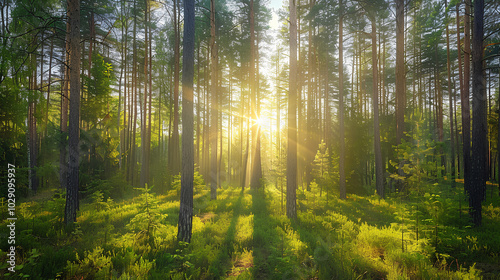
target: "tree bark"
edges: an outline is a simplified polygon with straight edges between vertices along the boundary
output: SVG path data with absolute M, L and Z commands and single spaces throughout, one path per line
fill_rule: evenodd
M 309 19 L 308 34 L 308 65 L 307 100 L 307 110 L 306 133 L 306 137 L 304 153 L 305 163 L 305 172 L 304 183 L 308 191 L 310 191 L 310 184 L 312 180 L 312 176 L 311 172 L 315 154 L 314 135 L 317 130 L 315 127 L 315 110 L 314 105 L 315 85 L 315 81 L 314 72 L 315 64 L 313 52 L 314 47 L 313 38 L 312 18 Z M 314 4 L 314 0 L 309 0 L 309 7 L 311 11 Z
M 339 3 L 340 16 L 339 21 L 339 72 L 339 114 L 339 135 L 340 141 L 339 164 L 339 190 L 341 199 L 346 199 L 346 189 L 345 166 L 345 139 L 344 116 L 344 84 L 343 80 L 344 76 L 343 61 L 343 22 L 344 18 L 343 11 L 343 5 L 342 0 L 340 0 Z
M 67 147 L 67 138 L 66 140 L 68 121 L 69 95 L 69 72 L 70 50 L 69 39 L 70 29 L 70 25 L 67 21 L 66 28 L 66 35 L 65 58 L 64 77 L 63 84 L 61 87 L 61 110 L 60 131 L 61 135 L 60 142 L 59 177 L 61 188 L 67 188 L 67 174 L 68 170 Z M 69 10 L 68 15 L 69 17 Z
M 257 89 L 258 79 L 256 73 L 256 60 L 257 52 L 255 34 L 255 23 L 254 0 L 250 0 L 250 70 L 249 68 L 250 74 L 251 106 L 252 116 L 253 121 L 252 126 L 252 145 L 254 146 L 253 153 L 252 167 L 250 185 L 251 189 L 256 189 L 261 186 L 260 181 L 262 177 L 261 156 L 261 145 L 260 138 L 261 128 L 259 123 L 259 119 L 257 99 L 257 95 L 258 87 Z
M 451 177 L 450 179 L 452 187 L 455 187 L 455 154 L 454 131 L 454 114 L 453 99 L 451 79 L 451 63 L 450 54 L 449 31 L 449 27 L 447 22 L 446 25 L 446 34 L 447 56 L 447 69 L 448 91 L 449 97 L 450 131 L 450 146 L 451 150 L 450 161 L 450 173 Z M 447 0 L 445 0 L 445 4 L 448 8 Z
M 472 52 L 472 72 L 473 112 L 473 120 L 472 133 L 473 137 L 472 146 L 472 153 L 475 157 L 471 157 L 471 183 L 469 191 L 469 199 L 470 215 L 474 224 L 477 226 L 481 225 L 482 215 L 482 202 L 484 198 L 486 185 L 486 181 L 488 174 L 487 163 L 488 143 L 487 136 L 488 132 L 487 119 L 487 99 L 485 87 L 485 75 L 483 69 L 483 56 L 484 12 L 484 0 L 474 0 L 474 18 L 473 29 Z
M 184 0 L 184 26 L 183 49 L 183 61 L 182 90 L 183 94 L 182 103 L 182 130 L 183 134 L 182 141 L 182 166 L 180 207 L 178 229 L 178 235 L 177 237 L 179 241 L 190 242 L 192 230 L 193 204 L 194 157 L 194 146 L 193 139 L 194 135 L 193 122 L 193 89 L 194 67 L 194 48 L 195 26 L 194 0 Z
M 288 144 L 287 167 L 287 194 L 286 209 L 287 217 L 294 220 L 297 218 L 296 207 L 297 169 L 297 120 L 296 116 L 297 104 L 297 22 L 296 5 L 295 0 L 289 0 L 290 22 L 290 39 L 289 37 L 290 57 L 289 91 L 288 122 Z
M 464 60 L 463 83 L 463 91 L 461 92 L 462 112 L 462 124 L 463 146 L 463 155 L 464 177 L 464 186 L 465 192 L 468 192 L 471 181 L 470 177 L 471 173 L 471 142 L 470 129 L 471 127 L 469 99 L 470 77 L 470 15 L 470 7 L 471 3 L 470 0 L 465 0 L 464 31 Z
M 396 146 L 400 145 L 404 135 L 404 129 L 406 101 L 405 62 L 405 21 L 404 9 L 405 9 L 405 0 L 396 0 L 396 76 L 396 94 Z M 404 163 L 401 161 L 398 165 L 398 174 L 404 177 L 404 173 L 402 169 Z M 403 182 L 398 180 L 398 189 L 401 189 Z
M 210 171 L 211 200 L 215 200 L 217 197 L 217 185 L 218 171 L 217 156 L 218 116 L 217 91 L 218 83 L 218 79 L 217 75 L 218 71 L 218 53 L 216 38 L 215 6 L 215 0 L 210 0 L 210 14 L 211 36 L 210 42 L 211 54 L 211 88 L 210 92 L 211 96 L 211 113 L 210 140 L 211 148 Z
M 79 178 L 79 134 L 80 112 L 80 0 L 69 0 L 68 7 L 70 27 L 70 61 L 69 66 L 70 88 L 70 101 L 69 124 L 68 130 L 69 134 L 68 146 L 69 148 L 68 175 L 65 212 L 64 220 L 66 225 L 70 225 L 76 222 L 78 204 Z
M 142 159 L 140 181 L 140 186 L 143 187 L 148 183 L 149 164 L 148 141 L 148 123 L 147 121 L 149 115 L 151 114 L 150 110 L 148 113 L 148 94 L 151 95 L 150 88 L 148 92 L 148 70 L 149 58 L 148 60 L 149 53 L 148 46 L 149 48 L 148 37 L 148 2 L 149 1 L 145 0 L 145 33 L 144 31 L 145 38 L 144 47 L 145 45 L 144 58 L 144 89 L 143 102 L 144 106 L 142 111 L 141 124 L 141 145 Z
M 174 96 L 173 100 L 174 104 L 173 123 L 172 141 L 171 146 L 169 150 L 171 153 L 170 160 L 169 164 L 173 175 L 177 175 L 180 171 L 179 135 L 179 131 L 178 127 L 179 123 L 179 84 L 180 62 L 180 30 L 180 25 L 178 17 L 179 10 L 178 4 L 178 0 L 174 0 L 174 9 L 173 7 L 174 15 L 174 33 L 175 37 L 174 50 Z
M 372 62 L 373 84 L 373 91 L 372 95 L 374 126 L 374 145 L 375 161 L 376 189 L 378 194 L 382 199 L 384 196 L 384 184 L 383 171 L 381 149 L 380 136 L 379 119 L 378 96 L 378 85 L 377 78 L 378 74 L 377 59 L 377 52 L 376 29 L 376 25 L 375 18 L 371 18 L 372 38 Z

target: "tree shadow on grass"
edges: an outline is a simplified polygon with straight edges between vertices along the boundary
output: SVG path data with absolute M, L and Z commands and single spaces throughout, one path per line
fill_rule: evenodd
M 241 192 L 233 207 L 233 213 L 230 224 L 225 234 L 225 238 L 220 246 L 219 251 L 215 259 L 211 264 L 208 271 L 215 279 L 219 279 L 224 276 L 225 276 L 227 271 L 231 268 L 231 261 L 234 250 L 234 246 L 236 233 L 237 229 L 236 228 L 237 222 L 242 210 L 242 200 L 244 196 L 244 192 Z
M 351 221 L 360 223 L 364 222 L 372 226 L 382 227 L 383 226 L 390 226 L 391 223 L 397 222 L 394 212 L 396 212 L 396 208 L 394 206 L 383 200 L 377 200 L 377 198 L 366 197 L 362 197 L 354 195 L 348 195 L 347 200 L 342 200 L 337 197 L 330 196 L 328 205 L 322 203 L 324 198 L 316 198 L 316 204 L 311 205 L 311 201 L 307 205 L 303 203 L 302 210 L 305 211 L 311 209 L 315 215 L 322 216 L 326 215 L 326 211 L 333 211 L 345 216 Z M 309 193 L 307 196 L 308 201 L 313 199 Z
M 253 279 L 294 279 L 290 277 L 291 268 L 295 265 L 283 256 L 283 246 L 282 240 L 276 229 L 279 225 L 279 221 L 271 216 L 269 209 L 264 189 L 257 190 L 251 190 L 252 198 L 252 211 L 254 215 L 253 228 L 253 269 L 252 273 Z
M 328 206 L 317 206 L 311 205 L 312 201 L 304 205 L 305 210 L 299 212 L 297 221 L 291 221 L 291 228 L 298 233 L 298 237 L 302 243 L 307 244 L 308 252 L 312 258 L 312 269 L 320 279 L 358 279 L 361 275 L 377 279 L 386 277 L 385 273 L 377 270 L 371 263 L 357 257 L 355 252 L 351 252 L 353 239 L 351 224 L 356 224 L 362 222 L 376 226 L 383 226 L 395 220 L 393 213 L 388 209 L 380 213 L 380 205 L 374 205 L 377 203 L 368 199 L 357 197 L 352 197 L 347 200 L 331 199 Z M 384 205 L 383 208 L 388 208 L 388 205 Z M 361 272 L 359 266 L 363 267 Z M 355 262 L 352 258 L 356 258 Z

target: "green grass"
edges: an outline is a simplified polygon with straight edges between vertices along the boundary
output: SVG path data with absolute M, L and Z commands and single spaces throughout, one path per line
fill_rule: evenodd
M 429 186 L 424 192 L 403 198 L 395 194 L 382 201 L 374 196 L 364 197 L 350 194 L 347 200 L 338 200 L 338 194 L 321 195 L 317 188 L 309 192 L 298 189 L 298 220 L 290 221 L 285 215 L 280 203 L 281 194 L 272 184 L 263 189 L 243 191 L 239 188 L 227 187 L 218 190 L 218 200 L 209 201 L 209 189 L 199 188 L 195 192 L 192 242 L 188 244 L 176 242 L 178 211 L 178 190 L 173 190 L 164 195 L 149 195 L 146 205 L 144 192 L 136 191 L 134 197 L 118 201 L 82 200 L 77 226 L 69 229 L 62 226 L 64 198 L 49 191 L 17 206 L 16 243 L 18 268 L 15 277 L 26 275 L 31 279 L 482 279 L 500 279 L 500 204 L 497 192 L 489 192 L 483 205 L 483 226 L 477 229 L 470 226 L 461 189 L 452 189 L 444 185 Z M 2 244 L 0 258 L 2 265 L 0 275 L 6 276 L 6 245 Z M 6 212 L 1 212 L 2 221 L 6 220 Z M 0 225 L 4 232 L 5 222 Z

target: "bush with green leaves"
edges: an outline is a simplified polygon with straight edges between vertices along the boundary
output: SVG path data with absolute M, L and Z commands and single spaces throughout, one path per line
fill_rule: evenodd
M 83 259 L 77 253 L 75 262 L 68 261 L 66 267 L 66 279 L 107 279 L 111 278 L 112 269 L 112 265 L 111 256 L 110 256 L 103 252 L 103 248 L 99 247 L 95 247 L 93 251 L 85 251 Z
M 135 246 L 140 252 L 147 253 L 156 247 L 155 234 L 158 229 L 165 227 L 164 220 L 168 215 L 161 213 L 159 206 L 159 198 L 153 193 L 151 193 L 151 188 L 146 184 L 144 188 L 135 188 L 142 193 L 138 196 L 139 206 L 139 212 L 130 221 L 127 225 L 126 228 L 132 231 L 136 235 Z

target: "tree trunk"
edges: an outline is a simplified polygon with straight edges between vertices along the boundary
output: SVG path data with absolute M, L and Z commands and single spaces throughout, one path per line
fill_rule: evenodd
M 396 93 L 396 146 L 400 145 L 404 135 L 404 123 L 406 103 L 405 62 L 405 17 L 404 13 L 405 5 L 405 0 L 396 0 L 396 71 L 396 89 L 395 87 Z M 398 174 L 404 177 L 404 173 L 402 169 L 404 163 L 401 161 L 398 166 Z M 402 188 L 402 182 L 398 180 L 398 189 Z
M 194 150 L 193 139 L 194 135 L 193 122 L 193 89 L 194 67 L 194 49 L 195 27 L 195 9 L 194 0 L 184 0 L 184 26 L 183 49 L 183 63 L 182 90 L 183 94 L 182 103 L 182 130 L 183 134 L 182 141 L 182 165 L 181 188 L 180 207 L 178 227 L 178 234 L 177 238 L 179 241 L 190 242 L 192 230 L 193 204 L 194 157 Z
M 199 168 L 201 164 L 200 155 L 200 149 L 201 145 L 200 144 L 201 136 L 200 132 L 201 112 L 201 107 L 200 102 L 201 104 L 200 83 L 201 85 L 200 78 L 201 80 L 200 73 L 200 66 L 201 62 L 200 62 L 201 40 L 198 45 L 197 52 L 197 84 L 196 82 L 197 92 L 196 113 L 197 113 L 196 132 L 196 147 L 195 162 Z
M 169 164 L 173 175 L 177 175 L 180 171 L 179 135 L 179 131 L 178 127 L 179 123 L 179 84 L 180 62 L 180 30 L 180 25 L 178 15 L 179 11 L 178 0 L 174 0 L 174 33 L 175 37 L 174 50 L 174 105 L 173 124 L 172 141 L 171 146 L 169 150 L 171 154 Z
M 312 176 L 311 172 L 315 154 L 314 139 L 314 135 L 317 130 L 314 125 L 315 123 L 315 115 L 314 117 L 315 110 L 314 106 L 315 84 L 314 86 L 315 81 L 314 72 L 315 64 L 313 52 L 314 46 L 313 40 L 312 19 L 309 19 L 308 34 L 308 65 L 307 100 L 307 110 L 306 133 L 306 137 L 304 153 L 305 163 L 305 172 L 304 183 L 308 191 L 310 191 L 310 184 L 312 180 Z M 314 0 L 309 0 L 309 7 L 311 11 L 314 4 Z
M 251 112 L 253 121 L 252 126 L 252 134 L 253 156 L 251 174 L 250 187 L 255 190 L 261 186 L 260 181 L 262 177 L 261 156 L 261 144 L 260 140 L 261 128 L 259 123 L 259 119 L 257 99 L 257 90 L 258 78 L 256 74 L 256 60 L 257 52 L 255 34 L 255 23 L 254 4 L 254 0 L 250 0 L 250 70 L 249 68 L 250 74 L 249 80 L 251 93 L 250 92 L 251 100 Z
M 339 113 L 338 111 L 339 119 L 339 136 L 340 140 L 339 163 L 339 190 L 341 199 L 346 199 L 346 189 L 345 166 L 345 139 L 344 116 L 344 84 L 343 80 L 344 76 L 343 69 L 343 22 L 344 18 L 343 11 L 343 5 L 342 0 L 340 0 L 339 3 L 340 16 L 339 21 L 339 72 Z
M 147 123 L 148 115 L 148 94 L 151 95 L 150 88 L 148 92 L 148 70 L 149 58 L 148 60 L 149 53 L 148 46 L 149 48 L 148 27 L 148 1 L 146 0 L 145 3 L 146 6 L 145 11 L 145 33 L 144 31 L 145 38 L 144 47 L 145 45 L 144 60 L 144 89 L 143 102 L 144 106 L 142 111 L 141 124 L 141 141 L 142 159 L 140 181 L 140 186 L 143 187 L 148 183 L 149 164 L 148 141 L 148 121 Z M 149 110 L 149 116 L 151 113 Z
M 76 222 L 76 218 L 78 205 L 79 177 L 79 134 L 80 112 L 80 1 L 76 0 L 70 0 L 68 3 L 68 8 L 70 27 L 70 59 L 69 66 L 70 88 L 70 101 L 69 124 L 68 130 L 69 134 L 68 146 L 69 148 L 68 175 L 65 212 L 64 220 L 66 225 L 70 225 Z
M 473 130 L 472 153 L 475 157 L 471 157 L 471 183 L 469 191 L 469 201 L 470 213 L 473 223 L 477 226 L 481 225 L 482 215 L 482 202 L 484 198 L 486 185 L 486 180 L 488 175 L 487 162 L 488 143 L 487 138 L 488 131 L 487 120 L 487 100 L 485 86 L 485 77 L 483 69 L 483 47 L 484 5 L 484 0 L 474 0 L 474 18 L 472 48 L 472 63 L 473 119 Z
M 297 218 L 296 207 L 297 169 L 297 120 L 296 116 L 297 104 L 297 17 L 295 0 L 289 0 L 290 22 L 290 38 L 289 40 L 290 54 L 289 94 L 288 119 L 288 144 L 287 167 L 287 198 L 286 207 L 287 217 L 294 220 Z
M 69 40 L 70 26 L 69 22 L 67 22 L 66 27 L 66 37 L 65 58 L 64 77 L 63 84 L 61 87 L 61 113 L 60 130 L 61 134 L 60 143 L 60 152 L 59 165 L 60 169 L 59 173 L 59 177 L 61 188 L 67 188 L 67 174 L 68 170 L 67 147 L 67 140 L 66 140 L 68 121 L 69 95 L 69 72 L 70 50 Z M 69 11 L 68 14 L 69 17 Z
M 375 159 L 376 189 L 378 194 L 382 199 L 384 196 L 384 186 L 383 171 L 381 150 L 380 135 L 379 121 L 378 94 L 378 81 L 377 83 L 378 70 L 377 63 L 376 26 L 375 17 L 371 21 L 372 35 L 372 62 L 373 84 L 373 91 L 372 95 L 374 126 L 374 147 Z
M 447 69 L 448 91 L 449 97 L 450 131 L 450 146 L 451 150 L 450 165 L 450 173 L 451 177 L 450 179 L 452 187 L 455 187 L 455 154 L 454 131 L 454 114 L 453 99 L 451 79 L 451 63 L 450 54 L 449 31 L 448 22 L 446 25 L 446 34 L 447 56 Z M 445 0 L 445 4 L 448 8 L 447 0 Z
M 211 88 L 210 92 L 211 96 L 211 113 L 210 140 L 211 148 L 210 171 L 210 176 L 211 198 L 214 201 L 217 197 L 217 180 L 218 176 L 217 151 L 218 119 L 217 89 L 218 83 L 218 79 L 217 75 L 218 71 L 218 59 L 216 37 L 215 6 L 215 0 L 210 0 L 210 14 L 211 36 L 210 42 L 211 54 Z
M 464 61 L 463 84 L 463 90 L 461 91 L 462 113 L 462 124 L 463 146 L 463 155 L 464 177 L 464 186 L 465 192 L 468 192 L 471 181 L 470 177 L 471 171 L 471 155 L 470 116 L 469 98 L 470 78 L 470 4 L 471 6 L 470 0 L 465 0 L 464 31 Z

